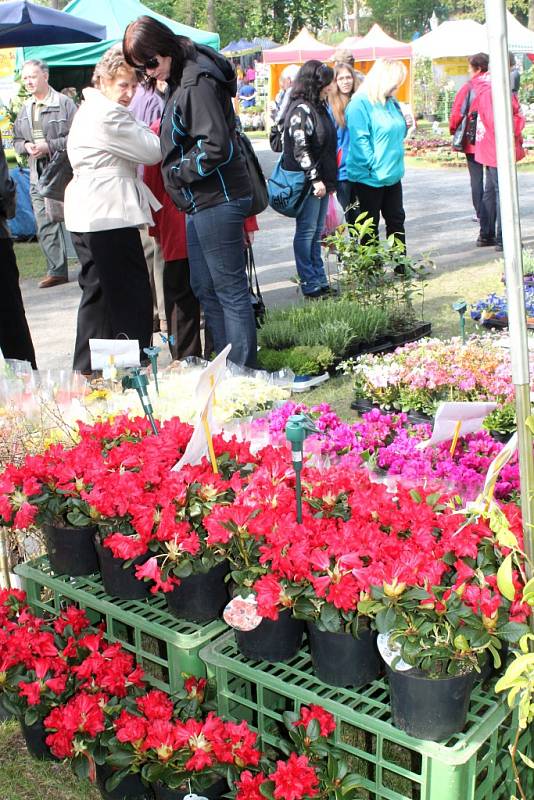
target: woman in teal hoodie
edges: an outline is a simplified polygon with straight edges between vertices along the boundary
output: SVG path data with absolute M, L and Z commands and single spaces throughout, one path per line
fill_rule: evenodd
M 347 159 L 347 177 L 354 185 L 354 191 L 359 199 L 360 213 L 367 212 L 374 222 L 374 236 L 378 236 L 378 226 L 381 213 L 385 223 L 387 236 L 393 235 L 404 244 L 405 240 L 403 199 L 401 180 L 404 174 L 404 140 L 407 130 L 405 119 L 394 94 L 406 79 L 406 68 L 402 61 L 378 59 L 365 78 L 362 84 L 347 106 L 346 117 L 349 134 L 349 149 Z M 370 239 L 370 235 L 363 238 L 364 243 Z

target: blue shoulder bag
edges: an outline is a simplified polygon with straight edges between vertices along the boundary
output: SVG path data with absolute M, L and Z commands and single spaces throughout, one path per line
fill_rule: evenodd
M 292 171 L 285 169 L 282 165 L 283 154 L 278 160 L 271 176 L 267 182 L 269 204 L 271 208 L 282 215 L 293 218 L 297 216 L 304 202 L 307 198 L 311 190 L 311 183 L 306 179 L 305 174 L 302 170 Z

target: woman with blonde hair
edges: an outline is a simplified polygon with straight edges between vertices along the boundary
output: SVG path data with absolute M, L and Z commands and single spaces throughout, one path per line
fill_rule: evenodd
M 384 218 L 387 237 L 394 235 L 404 246 L 405 240 L 403 197 L 401 180 L 404 174 L 404 141 L 407 131 L 406 121 L 394 94 L 406 79 L 407 70 L 402 61 L 378 59 L 347 106 L 346 117 L 349 134 L 349 150 L 347 160 L 347 175 L 360 202 L 360 213 L 365 212 L 373 219 L 374 233 L 362 238 L 364 244 L 371 238 L 377 238 L 380 215 Z
M 349 134 L 345 114 L 349 102 L 360 82 L 357 77 L 355 70 L 347 63 L 340 62 L 335 64 L 334 73 L 334 80 L 328 96 L 329 107 L 330 113 L 336 128 L 337 138 L 337 164 L 338 168 L 336 192 L 338 201 L 345 212 L 346 219 L 349 224 L 353 224 L 358 214 L 357 199 L 353 184 L 348 180 L 346 163 L 349 147 Z
M 143 348 L 149 346 L 152 333 L 152 297 L 147 267 L 140 236 L 139 227 L 152 223 L 151 207 L 157 211 L 161 205 L 138 177 L 137 166 L 159 163 L 161 156 L 159 137 L 143 123 L 137 121 L 128 109 L 138 84 L 137 72 L 126 62 L 120 44 L 107 51 L 96 65 L 93 77 L 94 88 L 83 89 L 83 101 L 73 120 L 67 143 L 67 152 L 75 175 L 65 191 L 65 223 L 72 236 L 73 243 L 81 265 L 79 279 L 82 295 L 78 312 L 76 345 L 74 355 L 74 368 L 88 374 L 91 370 L 89 338 L 113 339 L 121 335 L 139 341 L 140 358 L 144 360 Z

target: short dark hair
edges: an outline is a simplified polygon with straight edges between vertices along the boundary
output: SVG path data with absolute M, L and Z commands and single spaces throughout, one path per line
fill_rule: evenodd
M 480 52 L 474 55 L 469 58 L 469 63 L 473 69 L 478 70 L 482 72 L 487 72 L 489 68 L 489 58 L 488 54 Z
M 170 82 L 176 84 L 180 83 L 184 63 L 187 59 L 196 60 L 197 52 L 192 40 L 187 37 L 175 34 L 169 27 L 150 16 L 145 15 L 140 17 L 128 25 L 125 31 L 123 39 L 123 49 L 125 60 L 132 67 L 137 68 L 156 56 L 170 56 L 172 60 Z M 148 79 L 149 83 L 155 83 L 154 79 Z
M 320 92 L 334 80 L 334 72 L 332 68 L 318 60 L 309 60 L 302 65 L 293 83 L 291 93 L 291 100 L 303 99 L 317 105 L 319 101 Z

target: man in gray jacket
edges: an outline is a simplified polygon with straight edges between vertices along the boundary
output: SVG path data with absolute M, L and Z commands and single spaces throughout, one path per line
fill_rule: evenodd
M 47 261 L 47 275 L 39 284 L 39 288 L 47 288 L 68 282 L 68 264 L 63 230 L 60 223 L 51 221 L 46 212 L 45 200 L 38 189 L 37 182 L 44 169 L 55 152 L 66 149 L 66 142 L 72 119 L 77 109 L 74 103 L 70 98 L 55 91 L 48 83 L 48 68 L 44 62 L 37 60 L 29 60 L 24 65 L 22 72 L 22 79 L 26 89 L 31 95 L 18 114 L 14 127 L 14 148 L 19 155 L 28 155 L 30 168 L 30 195 L 36 221 L 38 239 Z

